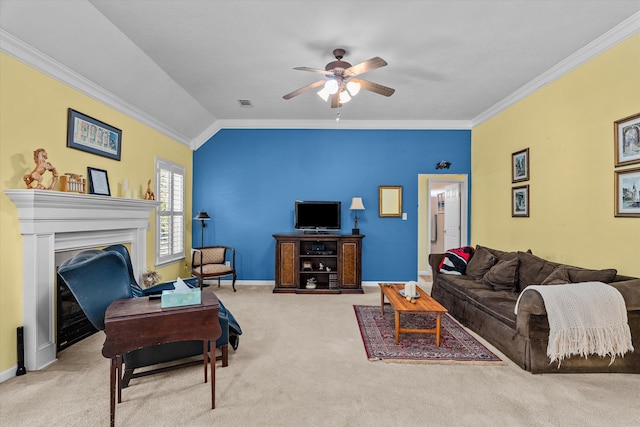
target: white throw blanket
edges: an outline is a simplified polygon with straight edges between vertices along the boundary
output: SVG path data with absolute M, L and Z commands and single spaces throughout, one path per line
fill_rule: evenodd
M 550 330 L 547 354 L 551 363 L 558 360 L 558 367 L 564 358 L 575 354 L 585 357 L 590 354 L 596 354 L 602 357 L 610 355 L 612 364 L 617 356 L 622 356 L 629 351 L 634 352 L 624 299 L 618 290 L 611 286 L 601 282 L 584 282 L 558 285 L 538 285 L 528 286 L 520 295 L 515 307 L 515 313 L 518 314 L 518 304 L 524 292 L 534 290 L 540 293 L 545 304 Z

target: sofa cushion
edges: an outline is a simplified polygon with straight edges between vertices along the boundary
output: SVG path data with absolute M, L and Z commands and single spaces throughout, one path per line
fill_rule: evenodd
M 485 275 L 483 279 L 484 283 L 492 286 L 494 290 L 504 290 L 513 292 L 517 292 L 517 285 L 518 267 L 519 261 L 517 257 L 510 260 L 502 260 L 497 262 Z
M 559 264 L 548 261 L 529 253 L 523 252 L 518 252 L 519 263 L 518 272 L 518 290 L 523 291 L 527 286 L 534 285 L 540 285 L 556 268 Z
M 456 248 L 447 250 L 442 259 L 439 265 L 439 272 L 446 274 L 459 275 L 465 275 L 467 264 L 474 252 L 474 248 L 470 246 L 463 246 L 465 247 Z
M 617 273 L 617 269 L 590 270 L 577 267 L 567 267 L 571 283 L 588 282 L 594 281 L 608 283 L 612 282 Z
M 571 283 L 566 265 L 559 265 L 553 270 L 549 276 L 542 281 L 541 285 L 555 285 Z
M 484 247 L 479 246 L 476 250 L 473 256 L 469 262 L 466 271 L 466 275 L 474 279 L 482 279 L 487 272 L 496 264 L 497 258 L 489 251 Z
M 484 289 L 469 289 L 467 297 L 467 302 L 471 305 L 499 320 L 515 330 L 516 324 L 516 315 L 514 312 L 515 305 L 518 297 L 517 293 L 506 291 L 499 291 Z
M 437 286 L 450 293 L 462 301 L 466 301 L 468 293 L 470 289 L 484 289 L 493 291 L 493 288 L 479 280 L 475 280 L 471 279 L 467 276 L 447 275 L 439 275 L 437 279 Z

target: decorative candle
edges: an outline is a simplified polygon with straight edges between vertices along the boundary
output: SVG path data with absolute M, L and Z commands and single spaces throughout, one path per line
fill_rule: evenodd
M 123 190 L 124 191 L 126 192 L 129 188 L 128 181 L 129 180 L 125 179 L 124 178 L 122 186 Z
M 413 294 L 411 292 L 411 284 L 406 282 L 404 292 L 405 292 L 405 296 L 413 296 Z

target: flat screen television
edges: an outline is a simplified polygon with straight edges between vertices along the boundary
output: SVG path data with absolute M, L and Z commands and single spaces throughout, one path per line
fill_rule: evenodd
M 341 226 L 341 201 L 295 201 L 295 221 L 294 228 L 297 230 L 314 230 L 319 231 L 340 230 Z

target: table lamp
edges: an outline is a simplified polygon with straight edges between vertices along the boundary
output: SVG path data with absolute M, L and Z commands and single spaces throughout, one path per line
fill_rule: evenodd
M 355 211 L 354 223 L 354 227 L 352 230 L 352 235 L 359 235 L 360 231 L 358 227 L 358 211 L 363 210 L 365 210 L 361 197 L 353 197 L 351 203 L 350 210 Z

